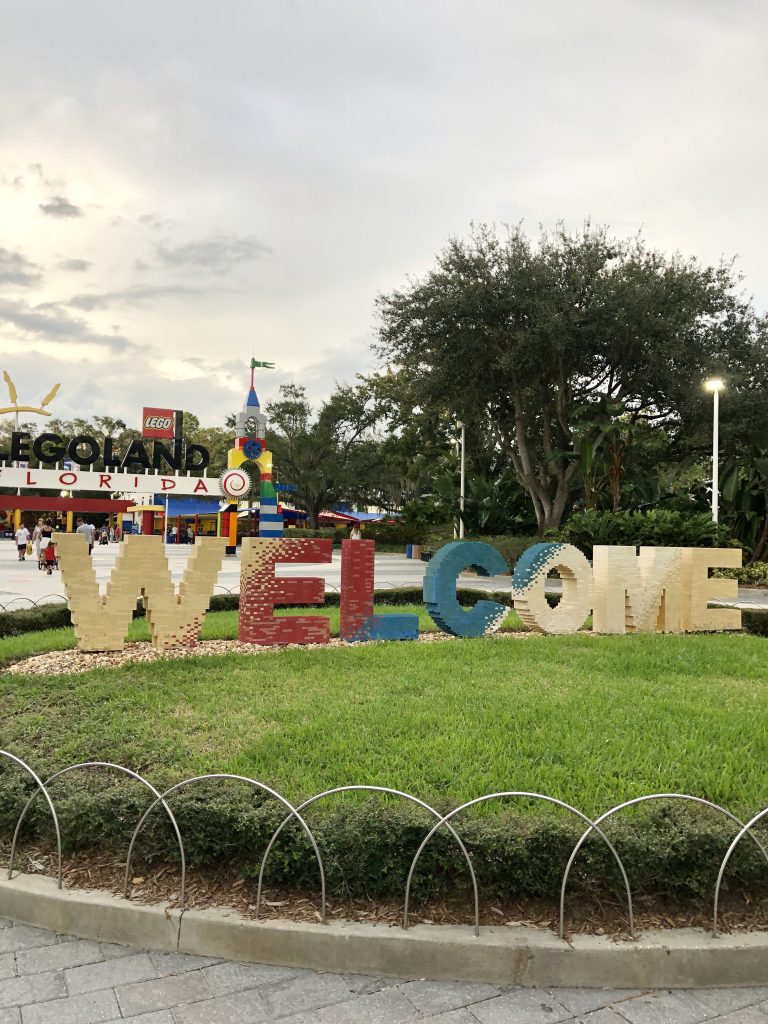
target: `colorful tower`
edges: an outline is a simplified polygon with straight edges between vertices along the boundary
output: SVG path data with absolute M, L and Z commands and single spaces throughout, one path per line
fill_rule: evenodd
M 254 371 L 256 367 L 273 368 L 273 364 L 261 362 L 251 359 L 251 374 L 250 387 L 243 407 L 236 420 L 236 432 L 235 447 L 229 451 L 228 464 L 230 468 L 238 467 L 248 460 L 259 466 L 260 476 L 259 505 L 259 537 L 283 537 L 283 516 L 279 510 L 276 492 L 272 477 L 272 454 L 267 450 L 266 434 L 267 420 L 261 411 L 254 385 Z

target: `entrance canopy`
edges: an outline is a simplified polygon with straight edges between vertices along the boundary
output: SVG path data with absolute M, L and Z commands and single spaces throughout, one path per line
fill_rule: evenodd
M 85 499 L 54 497 L 49 497 L 41 495 L 0 495 L 0 506 L 7 508 L 25 511 L 84 512 L 116 514 L 128 511 L 133 503 L 129 501 L 106 499 Z

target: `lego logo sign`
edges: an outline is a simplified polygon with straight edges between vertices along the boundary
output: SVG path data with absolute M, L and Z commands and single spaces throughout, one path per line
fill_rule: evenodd
M 175 435 L 175 410 L 151 408 L 145 407 L 143 411 L 142 430 L 142 435 L 147 438 L 166 439 L 172 439 Z

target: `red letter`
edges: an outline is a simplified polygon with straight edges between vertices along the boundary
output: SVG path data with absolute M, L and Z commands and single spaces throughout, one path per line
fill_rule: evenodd
M 203 479 L 202 478 L 197 481 L 193 493 L 197 493 L 202 490 L 204 493 L 208 493 L 208 489 Z
M 167 478 L 161 478 L 162 491 L 167 491 L 175 488 L 176 484 L 174 480 Z
M 31 479 L 31 472 L 27 470 L 27 479 L 26 481 L 27 485 L 36 485 L 36 482 Z
M 375 542 L 371 540 L 358 540 L 344 539 L 341 544 L 342 554 L 340 611 L 340 637 L 349 642 L 376 640 L 402 640 L 418 638 L 418 616 L 411 614 L 374 614 L 373 596 L 374 591 Z
M 273 613 L 275 604 L 323 604 L 325 592 L 324 579 L 317 577 L 276 578 L 274 569 L 277 562 L 332 562 L 332 541 L 323 539 L 290 540 L 275 538 L 244 538 L 242 545 L 241 582 L 238 638 L 241 642 L 261 645 L 288 644 L 327 643 L 331 637 L 328 617 L 304 616 L 274 618 Z
M 100 474 L 99 484 L 99 488 L 104 487 L 111 489 L 111 475 L 107 474 Z
M 70 487 L 76 483 L 78 478 L 76 473 L 70 472 L 61 473 L 58 479 L 60 484 L 66 487 Z

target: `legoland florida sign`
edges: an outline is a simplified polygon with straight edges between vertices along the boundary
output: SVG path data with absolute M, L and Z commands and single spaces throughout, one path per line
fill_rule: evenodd
M 578 549 L 566 544 L 544 543 L 531 546 L 517 562 L 510 584 L 516 611 L 530 628 L 545 633 L 575 633 L 592 612 L 595 633 L 720 631 L 741 629 L 741 615 L 737 609 L 708 607 L 711 601 L 736 599 L 736 581 L 710 578 L 709 569 L 741 566 L 740 549 L 657 548 L 595 547 L 592 566 Z M 200 538 L 193 548 L 178 593 L 174 587 L 160 536 L 127 536 L 123 542 L 105 595 L 101 595 L 83 535 L 57 537 L 61 571 L 80 651 L 122 650 L 138 596 L 143 596 L 153 645 L 161 647 L 196 644 L 225 552 L 226 538 Z M 322 616 L 274 617 L 274 607 L 287 604 L 323 605 L 325 589 L 322 577 L 277 577 L 274 570 L 279 563 L 331 563 L 332 540 L 256 537 L 243 539 L 238 640 L 255 645 L 328 643 L 330 636 L 330 620 Z M 429 561 L 424 581 L 424 604 L 439 629 L 458 637 L 478 637 L 499 629 L 509 609 L 505 605 L 481 598 L 470 610 L 462 607 L 455 596 L 459 573 L 469 568 L 487 577 L 509 571 L 499 551 L 484 542 L 448 543 Z M 342 541 L 340 635 L 347 641 L 416 639 L 419 617 L 412 614 L 373 614 L 375 542 L 362 540 Z M 556 569 L 564 585 L 559 603 L 551 608 L 545 594 L 546 575 Z
M 103 443 L 89 435 L 78 435 L 67 442 L 57 434 L 43 433 L 34 438 L 27 432 L 13 431 L 10 452 L 0 452 L 0 487 L 83 490 L 106 493 L 145 490 L 185 495 L 205 495 L 222 496 L 219 479 L 179 474 L 204 471 L 211 461 L 207 448 L 175 438 L 168 446 L 155 439 L 151 452 L 143 441 L 133 440 L 123 456 L 118 455 L 112 438 L 105 438 Z M 31 469 L 26 465 L 2 465 L 3 461 L 27 464 L 31 449 L 32 456 L 42 463 L 55 463 L 67 458 L 77 469 L 44 468 Z M 91 466 L 101 459 L 107 467 L 103 472 L 91 470 Z M 146 472 L 140 474 L 130 470 L 137 466 Z

